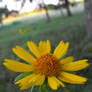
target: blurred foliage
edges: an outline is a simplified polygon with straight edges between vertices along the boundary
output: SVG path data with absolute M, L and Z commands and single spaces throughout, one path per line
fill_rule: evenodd
M 5 16 L 8 16 L 9 12 L 7 8 L 6 7 L 4 8 L 0 8 L 0 15 L 3 14 L 5 14 Z
M 0 26 L 3 26 L 3 22 L 2 24 L 3 18 L 3 14 L 6 18 L 8 16 L 9 12 L 7 8 L 0 8 Z
M 62 40 L 71 42 L 70 43 L 70 47 L 68 52 L 66 56 L 69 55 L 74 56 L 76 61 L 76 59 L 89 58 L 85 56 L 87 50 L 87 54 L 90 53 L 92 54 L 92 48 L 91 39 L 89 42 L 87 39 L 86 29 L 85 26 L 84 17 L 82 13 L 78 14 L 76 14 L 69 18 L 70 17 L 53 17 L 51 23 L 47 24 L 45 21 L 45 19 L 40 20 L 37 22 L 32 22 L 28 21 L 24 23 L 25 22 L 15 22 L 12 24 L 5 27 L 0 28 L 0 58 L 1 62 L 0 67 L 1 68 L 0 71 L 0 92 L 20 92 L 18 88 L 14 85 L 14 79 L 19 73 L 16 74 L 16 73 L 9 71 L 4 67 L 3 67 L 2 63 L 4 59 L 5 58 L 9 58 L 17 60 L 22 61 L 14 55 L 11 49 L 17 45 L 19 45 L 25 48 L 29 51 L 27 47 L 26 43 L 28 40 L 32 40 L 36 42 L 37 43 L 41 40 L 50 40 L 52 45 L 52 53 L 56 45 Z M 92 92 L 92 72 L 91 74 L 92 70 L 91 64 L 90 67 L 80 72 L 77 72 L 77 74 L 83 73 L 81 75 L 85 76 L 89 78 L 89 80 L 86 84 L 82 85 L 70 85 L 71 89 L 72 87 L 72 92 Z M 31 29 L 27 32 L 23 34 L 25 35 L 20 35 L 19 33 L 19 29 L 21 29 L 25 30 L 26 28 Z M 39 92 L 37 88 L 36 89 L 35 87 L 34 92 Z M 60 92 L 60 90 L 56 91 L 54 91 L 55 92 Z M 64 91 L 62 92 L 67 92 L 67 91 L 62 89 Z M 89 59 L 90 62 L 92 60 L 90 59 Z M 26 91 L 25 91 L 23 92 L 28 92 Z M 92 56 L 90 57 L 91 58 L 92 58 Z M 53 91 L 52 91 L 49 92 L 53 92 Z

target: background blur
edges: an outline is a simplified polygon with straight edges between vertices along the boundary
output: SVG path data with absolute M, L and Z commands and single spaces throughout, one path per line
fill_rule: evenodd
M 13 54 L 12 49 L 14 46 L 19 45 L 28 50 L 26 43 L 28 40 L 32 40 L 36 42 L 37 43 L 41 40 L 50 40 L 52 45 L 52 52 L 54 49 L 61 40 L 68 41 L 70 42 L 70 47 L 67 56 L 70 55 L 75 57 L 75 60 L 87 58 L 89 59 L 90 66 L 87 68 L 79 72 L 77 72 L 77 74 L 82 75 L 88 78 L 89 79 L 87 83 L 83 85 L 70 85 L 71 89 L 72 87 L 72 92 L 92 92 L 92 69 L 91 65 L 92 55 L 92 0 L 44 0 L 0 0 L 0 92 L 20 92 L 19 88 L 15 85 L 14 84 L 14 78 L 20 73 L 17 73 L 10 71 L 3 66 L 2 63 L 6 57 L 7 58 L 18 60 L 22 61 L 17 57 L 17 56 Z M 39 92 L 36 87 L 34 91 L 35 92 Z M 60 92 L 60 90 L 56 91 L 51 91 L 54 92 Z M 63 92 L 67 92 L 64 88 Z M 26 92 L 28 91 L 24 91 L 22 92 Z

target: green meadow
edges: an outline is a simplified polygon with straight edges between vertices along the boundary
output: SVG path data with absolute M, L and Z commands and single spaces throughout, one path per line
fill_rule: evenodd
M 0 29 L 0 92 L 20 92 L 18 88 L 14 85 L 13 81 L 14 79 L 18 74 L 11 71 L 8 71 L 2 64 L 5 58 L 15 59 L 16 60 L 20 60 L 18 57 L 13 54 L 12 49 L 14 47 L 17 45 L 19 45 L 23 47 L 24 48 L 29 51 L 27 46 L 26 43 L 28 40 L 34 41 L 38 44 L 39 41 L 42 40 L 50 40 L 52 45 L 52 53 L 53 51 L 57 45 L 61 40 L 66 41 L 64 42 L 68 41 L 70 42 L 70 46 L 68 52 L 66 56 L 74 56 L 75 58 L 75 60 L 86 58 L 90 59 L 89 60 L 89 64 L 92 59 L 92 39 L 88 41 L 87 37 L 85 21 L 84 14 L 82 13 L 76 13 L 75 15 L 74 13 L 72 17 L 63 16 L 65 17 L 57 16 L 59 17 L 53 17 L 51 18 L 51 22 L 49 23 L 46 22 L 46 19 L 40 19 L 39 21 L 31 22 L 23 21 L 25 22 L 19 21 L 21 22 L 14 22 L 11 24 L 5 26 L 1 28 Z M 85 76 L 89 79 L 87 83 L 83 85 L 70 85 L 71 89 L 72 87 L 72 92 L 92 92 L 92 69 L 90 65 L 88 68 L 83 70 L 84 71 L 77 72 L 77 74 Z M 21 28 L 24 32 L 27 28 L 28 31 L 23 33 L 22 35 L 19 31 Z M 66 92 L 66 90 L 63 91 Z M 26 92 L 28 91 L 23 91 Z M 56 91 L 59 92 L 61 91 Z

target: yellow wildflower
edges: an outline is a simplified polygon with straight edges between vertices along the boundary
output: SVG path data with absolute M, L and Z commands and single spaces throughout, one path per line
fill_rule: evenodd
M 23 35 L 24 33 L 25 32 L 21 29 L 19 29 L 19 33 Z
M 19 84 L 21 90 L 24 90 L 29 88 L 33 85 L 41 86 L 45 81 L 47 79 L 49 85 L 53 90 L 57 90 L 59 86 L 65 87 L 64 83 L 62 82 L 65 82 L 73 84 L 82 84 L 86 82 L 87 80 L 87 78 L 83 77 L 70 73 L 69 72 L 82 70 L 88 66 L 87 59 L 81 60 L 79 60 L 75 62 L 73 62 L 75 57 L 69 56 L 63 59 L 62 58 L 67 52 L 69 46 L 69 42 L 63 43 L 65 42 L 61 41 L 54 51 L 55 52 L 51 53 L 51 45 L 49 40 L 46 41 L 40 41 L 39 45 L 37 46 L 34 42 L 30 41 L 27 42 L 28 47 L 30 50 L 35 56 L 34 58 L 29 52 L 26 51 L 26 50 L 19 46 L 16 46 L 16 48 L 13 48 L 13 52 L 20 58 L 26 61 L 27 64 L 23 63 L 13 60 L 9 59 L 5 59 L 5 62 L 3 63 L 8 69 L 13 71 L 16 72 L 32 72 L 31 74 L 24 77 L 16 82 L 15 84 Z

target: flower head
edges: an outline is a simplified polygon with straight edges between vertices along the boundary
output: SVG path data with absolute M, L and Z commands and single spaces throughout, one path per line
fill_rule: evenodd
M 19 29 L 19 33 L 23 35 L 24 33 L 25 32 L 21 29 Z
M 39 45 L 37 46 L 34 42 L 30 41 L 27 42 L 28 47 L 30 50 L 35 56 L 35 57 L 28 52 L 26 50 L 19 46 L 15 46 L 17 47 L 12 49 L 15 54 L 20 58 L 26 61 L 26 63 L 22 63 L 14 60 L 9 59 L 5 59 L 5 62 L 3 64 L 10 70 L 17 72 L 29 72 L 30 74 L 17 81 L 15 84 L 19 84 L 21 90 L 24 90 L 29 88 L 33 85 L 37 85 L 38 86 L 42 85 L 45 81 L 47 79 L 48 84 L 53 90 L 57 90 L 59 86 L 65 87 L 64 83 L 62 82 L 65 82 L 73 84 L 82 84 L 86 82 L 87 80 L 87 78 L 83 77 L 70 73 L 70 72 L 74 71 L 78 71 L 83 69 L 87 67 L 88 66 L 87 59 L 81 60 L 77 60 L 79 61 L 74 62 L 74 57 L 70 56 L 67 57 L 63 59 L 62 58 L 67 52 L 69 45 L 69 43 L 68 42 L 64 43 L 65 42 L 61 41 L 54 51 L 55 52 L 51 53 L 51 45 L 49 41 L 50 40 L 45 41 L 40 41 Z

